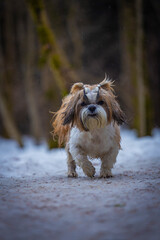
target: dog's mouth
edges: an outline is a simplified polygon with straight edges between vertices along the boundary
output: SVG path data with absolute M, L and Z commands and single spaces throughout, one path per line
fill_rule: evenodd
M 95 113 L 91 113 L 87 115 L 91 117 L 96 117 L 98 115 Z

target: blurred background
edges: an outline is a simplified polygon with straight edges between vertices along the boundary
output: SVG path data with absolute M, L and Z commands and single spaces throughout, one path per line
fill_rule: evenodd
M 51 124 L 52 112 L 57 111 L 61 104 L 61 100 L 69 91 L 72 84 L 76 82 L 80 82 L 92 84 L 97 83 L 103 80 L 105 73 L 113 80 L 115 80 L 115 89 L 119 102 L 127 117 L 129 127 L 137 130 L 139 136 L 150 135 L 153 128 L 160 126 L 160 64 L 160 0 L 134 0 L 130 1 L 126 0 L 80 0 L 0 0 L 0 135 L 3 137 L 16 139 L 20 146 L 23 146 L 22 135 L 29 135 L 33 137 L 38 144 L 41 139 L 45 139 L 48 143 L 49 148 L 57 147 L 57 142 L 53 140 L 50 133 L 52 130 Z

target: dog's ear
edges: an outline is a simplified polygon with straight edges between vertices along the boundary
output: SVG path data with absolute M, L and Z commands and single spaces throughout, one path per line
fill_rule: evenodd
M 71 95 L 70 99 L 69 100 L 67 104 L 66 102 L 65 111 L 63 113 L 63 125 L 66 125 L 71 123 L 73 124 L 75 114 L 75 110 L 77 102 L 79 99 L 79 94 L 74 94 L 76 95 Z
M 113 87 L 113 81 L 112 81 L 108 78 L 106 74 L 105 73 L 105 77 L 103 81 L 99 84 L 101 88 L 102 88 L 107 91 L 108 90 L 112 90 L 113 91 L 112 85 Z
M 117 101 L 115 100 L 111 103 L 112 107 L 112 117 L 115 122 L 117 122 L 118 125 L 120 125 L 124 123 L 126 123 L 126 118 L 124 113 L 121 109 Z
M 79 101 L 79 96 L 80 96 L 78 92 L 83 89 L 83 83 L 79 82 L 80 83 L 75 83 L 72 87 L 70 93 L 70 95 L 68 97 L 67 102 L 65 102 L 65 111 L 63 113 L 63 125 L 66 125 L 71 123 L 73 124 L 75 114 L 75 110 L 78 99 Z
M 82 90 L 84 86 L 83 83 L 79 82 L 80 83 L 75 83 L 72 87 L 70 93 L 73 94 L 74 94 L 78 91 Z

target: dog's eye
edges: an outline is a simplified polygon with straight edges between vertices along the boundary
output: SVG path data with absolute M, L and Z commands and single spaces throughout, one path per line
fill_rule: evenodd
M 104 104 L 104 100 L 103 102 L 102 100 L 97 103 L 99 105 L 103 105 Z
M 86 106 L 87 105 L 84 101 L 83 103 L 82 101 L 81 106 Z

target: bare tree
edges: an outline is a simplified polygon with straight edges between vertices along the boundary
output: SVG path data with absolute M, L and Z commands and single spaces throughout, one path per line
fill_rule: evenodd
M 152 119 L 146 119 L 147 103 L 147 98 L 149 98 L 149 95 L 147 95 L 147 89 L 148 87 L 146 79 L 146 69 L 144 69 L 145 62 L 144 53 L 143 39 L 144 35 L 143 28 L 143 11 L 142 0 L 138 0 L 132 1 L 122 0 L 120 7 L 120 21 L 121 19 L 120 28 L 121 47 L 122 65 L 121 86 L 121 90 L 126 93 L 122 95 L 123 97 L 123 101 L 126 108 L 129 116 L 133 116 L 129 120 L 130 124 L 133 128 L 137 129 L 139 136 L 143 136 L 150 133 L 151 129 L 146 124 Z M 150 111 L 150 106 L 148 106 L 148 111 Z
M 6 1 L 5 9 L 4 13 L 5 31 L 5 36 L 6 42 L 5 47 L 5 51 L 6 52 L 2 51 L 2 46 L 0 43 L 0 70 L 1 68 L 0 77 L 0 111 L 5 129 L 8 134 L 8 136 L 14 139 L 15 139 L 18 143 L 21 148 L 23 145 L 21 136 L 15 122 L 12 110 L 13 105 L 12 96 L 12 90 L 13 92 L 12 86 L 14 80 L 13 80 L 16 75 L 15 70 L 15 53 L 13 37 L 12 20 L 11 15 L 12 17 L 12 4 L 8 1 Z
M 143 25 L 142 0 L 136 0 L 136 21 L 137 25 L 136 38 L 136 65 L 137 83 L 138 102 L 138 106 L 139 124 L 138 128 L 139 130 L 139 135 L 141 136 L 145 136 L 146 134 L 147 129 L 146 128 L 146 115 L 145 96 L 146 98 L 144 82 L 143 61 Z
M 55 34 L 53 29 L 51 29 L 44 5 L 42 0 L 27 0 L 29 7 L 31 13 L 35 23 L 40 42 L 41 42 L 41 58 L 42 62 L 46 62 L 49 66 L 55 80 L 59 88 L 62 95 L 64 95 L 67 93 L 66 82 L 67 80 L 73 83 L 79 79 L 73 70 L 63 50 L 59 45 Z
M 13 116 L 7 107 L 6 101 L 5 100 L 0 90 L 0 110 L 3 121 L 3 123 L 7 132 L 9 136 L 17 141 L 20 147 L 23 147 L 23 145 L 20 133 L 19 132 L 14 121 Z
M 69 33 L 70 38 L 73 45 L 74 50 L 73 59 L 73 63 L 76 68 L 80 68 L 82 66 L 82 62 L 83 46 L 82 38 L 80 32 L 80 28 L 78 25 L 78 21 L 79 11 L 80 7 L 78 1 L 74 1 L 74 0 L 70 2 L 69 3 L 68 9 L 67 24 L 67 29 Z
M 27 107 L 30 120 L 31 132 L 35 139 L 38 144 L 43 135 L 42 130 L 39 111 L 37 110 L 39 109 L 38 104 L 38 100 L 36 97 L 34 79 L 35 57 L 36 50 L 35 49 L 35 39 L 34 34 L 35 34 L 31 21 L 30 16 L 27 16 L 27 29 L 28 29 L 26 42 L 25 46 L 26 50 L 25 52 L 26 56 L 24 76 L 25 90 L 27 103 Z M 25 36 L 25 32 L 21 29 L 21 36 L 23 31 L 23 36 Z M 21 41 L 22 44 L 25 41 Z

